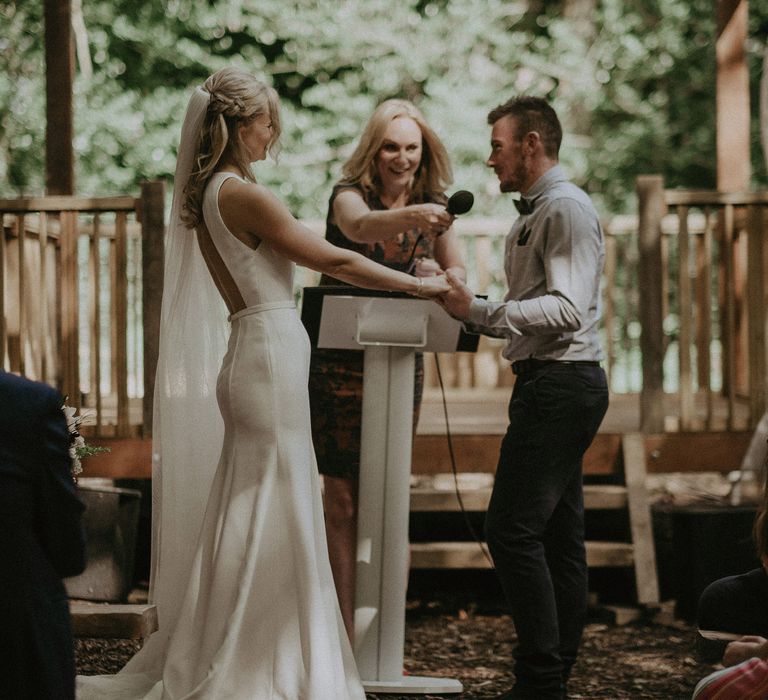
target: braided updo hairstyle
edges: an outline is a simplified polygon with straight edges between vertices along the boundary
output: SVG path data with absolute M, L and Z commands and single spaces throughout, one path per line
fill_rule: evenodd
M 211 75 L 205 82 L 203 88 L 211 97 L 197 143 L 192 172 L 184 191 L 184 210 L 181 216 L 183 222 L 190 228 L 196 228 L 202 221 L 202 198 L 206 185 L 224 157 L 233 161 L 248 181 L 256 182 L 239 136 L 239 126 L 248 124 L 266 113 L 272 122 L 273 135 L 266 149 L 274 159 L 279 151 L 279 138 L 281 131 L 279 115 L 279 99 L 276 91 L 242 70 L 234 68 L 225 68 Z

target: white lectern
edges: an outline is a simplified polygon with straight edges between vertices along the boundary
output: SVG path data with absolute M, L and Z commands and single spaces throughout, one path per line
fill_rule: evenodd
M 462 683 L 454 679 L 403 675 L 406 592 L 409 566 L 408 535 L 415 351 L 447 352 L 477 350 L 477 337 L 463 333 L 461 325 L 434 302 L 399 294 L 381 293 L 346 287 L 305 287 L 302 316 L 313 343 L 321 348 L 364 349 L 364 363 L 355 620 L 355 656 L 366 692 L 416 694 L 449 694 L 462 692 Z

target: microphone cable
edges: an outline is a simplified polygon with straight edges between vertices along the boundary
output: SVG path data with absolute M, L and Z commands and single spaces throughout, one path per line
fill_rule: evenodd
M 408 274 L 412 274 L 416 264 L 416 260 L 414 258 L 415 252 L 423 238 L 423 234 L 419 233 L 417 237 L 407 261 L 405 264 L 405 272 Z
M 467 528 L 469 532 L 479 547 L 485 558 L 489 564 L 492 571 L 496 568 L 487 549 L 487 545 L 477 533 L 469 517 L 464 505 L 459 486 L 456 462 L 451 433 L 444 384 L 438 354 L 434 353 L 434 357 L 440 389 L 445 420 L 447 442 L 457 500 Z

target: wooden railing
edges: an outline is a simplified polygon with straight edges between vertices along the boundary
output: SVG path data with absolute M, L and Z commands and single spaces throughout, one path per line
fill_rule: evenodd
M 765 239 L 768 193 L 724 194 L 709 192 L 665 191 L 659 178 L 639 179 L 640 216 L 618 216 L 604 221 L 606 244 L 602 330 L 610 383 L 613 393 L 639 393 L 644 431 L 749 429 L 766 408 L 766 331 L 768 302 Z M 59 386 L 73 405 L 94 410 L 93 434 L 106 437 L 149 435 L 162 279 L 163 188 L 161 183 L 146 183 L 140 197 L 82 198 L 78 197 L 0 200 L 4 234 L 0 239 L 0 355 L 4 367 Z M 472 289 L 498 299 L 504 295 L 503 247 L 510 220 L 461 218 L 456 223 Z M 499 356 L 504 341 L 481 338 L 479 353 L 440 356 L 444 385 L 477 394 L 514 383 L 508 364 Z M 317 282 L 316 273 L 301 268 L 296 279 L 297 289 Z M 427 387 L 438 386 L 434 362 L 427 357 Z M 321 234 L 322 222 L 312 221 L 309 225 Z
M 765 240 L 768 229 L 768 192 L 726 193 L 703 191 L 665 190 L 661 176 L 645 176 L 638 179 L 639 212 L 638 263 L 642 361 L 641 426 L 644 432 L 664 432 L 670 374 L 677 378 L 675 404 L 681 430 L 752 429 L 766 409 L 766 353 L 768 349 L 768 247 Z M 716 425 L 715 398 L 725 398 L 724 425 Z
M 0 221 L 4 233 L 0 238 L 0 363 L 8 369 L 59 387 L 72 407 L 93 409 L 94 423 L 87 431 L 97 436 L 124 437 L 146 434 L 151 427 L 151 402 L 156 361 L 163 260 L 163 230 L 164 184 L 156 182 L 143 184 L 141 197 L 53 197 L 0 200 Z
M 637 275 L 637 216 L 617 216 L 603 221 L 606 238 L 606 254 L 602 293 L 603 309 L 601 326 L 606 357 L 605 365 L 612 391 L 620 393 L 638 392 L 641 384 Z M 503 269 L 504 241 L 511 226 L 511 219 L 457 219 L 455 225 L 467 268 L 469 285 L 477 293 L 486 294 L 493 299 L 502 299 L 506 291 L 506 282 Z M 515 382 L 508 362 L 501 357 L 504 340 L 481 337 L 478 351 L 475 355 L 460 354 L 438 355 L 446 387 L 478 390 L 511 386 Z M 433 388 L 438 384 L 437 371 L 429 357 L 426 366 L 426 385 Z

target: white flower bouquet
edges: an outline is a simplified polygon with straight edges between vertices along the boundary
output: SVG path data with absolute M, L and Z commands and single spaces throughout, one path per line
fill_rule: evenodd
M 85 457 L 104 452 L 110 452 L 109 448 L 93 446 L 87 445 L 79 430 L 80 426 L 87 416 L 77 414 L 77 409 L 69 406 L 65 403 L 62 407 L 70 435 L 70 443 L 69 452 L 72 464 L 71 471 L 73 480 L 77 483 L 77 477 L 83 471 L 81 460 Z

